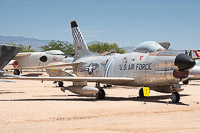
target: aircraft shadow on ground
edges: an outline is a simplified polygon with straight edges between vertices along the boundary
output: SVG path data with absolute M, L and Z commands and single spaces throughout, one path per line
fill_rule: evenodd
M 25 93 L 23 92 L 13 92 L 9 90 L 0 90 L 0 94 L 6 94 L 19 93 Z
M 195 86 L 199 86 L 199 84 L 192 84 L 186 85 L 188 84 L 183 84 L 180 86 L 189 86 L 190 85 Z
M 44 97 L 42 98 L 38 98 L 22 99 L 5 100 L 0 100 L 1 101 L 85 101 L 90 102 L 107 101 L 124 101 L 143 102 L 144 104 L 147 103 L 155 103 L 170 104 L 174 104 L 174 103 L 166 101 L 163 101 L 161 100 L 170 99 L 171 95 L 166 95 L 152 96 L 145 99 L 146 98 L 130 97 L 111 97 L 107 96 L 106 98 L 102 100 L 98 100 L 94 98 L 87 97 L 76 95 L 38 95 L 33 97 Z M 189 106 L 189 104 L 184 104 L 186 103 L 178 102 L 180 103 L 176 103 L 176 105 L 180 105 Z M 66 99 L 54 98 L 45 98 L 48 97 L 63 97 Z M 183 94 L 180 95 L 181 97 L 188 96 L 190 95 Z M 79 98 L 69 98 L 69 96 L 75 96 Z M 68 98 L 65 98 L 66 97 Z
M 30 73 L 28 74 L 24 74 L 21 76 L 26 76 L 37 77 L 42 75 L 44 73 Z

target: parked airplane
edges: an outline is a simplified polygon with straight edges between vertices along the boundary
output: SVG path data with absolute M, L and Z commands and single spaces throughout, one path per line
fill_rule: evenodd
M 62 60 L 65 58 L 64 53 L 58 50 L 49 50 L 51 51 L 41 52 L 32 52 L 18 53 L 15 58 L 11 61 L 9 63 L 4 69 L 5 70 L 14 70 L 14 74 L 16 75 L 20 75 L 20 70 L 25 69 L 34 69 L 39 66 L 45 66 L 49 64 L 50 63 L 63 61 Z
M 158 51 L 149 53 L 147 52 L 141 52 L 141 51 L 123 54 L 118 54 L 106 56 L 103 56 L 90 52 L 77 24 L 75 20 L 71 22 L 72 33 L 74 41 L 75 51 L 75 60 L 71 63 L 65 65 L 73 65 L 74 73 L 79 77 L 20 77 L 17 79 L 24 80 L 31 80 L 64 81 L 72 81 L 74 85 L 61 88 L 63 91 L 68 90 L 72 92 L 77 94 L 89 96 L 94 95 L 98 98 L 101 99 L 105 98 L 105 93 L 103 89 L 100 85 L 100 83 L 136 87 L 141 87 L 145 86 L 150 88 L 152 90 L 165 93 L 172 93 L 171 99 L 173 103 L 179 102 L 180 98 L 179 92 L 183 90 L 179 84 L 179 82 L 187 79 L 189 74 L 189 70 L 195 65 L 195 61 L 189 56 L 185 54 L 180 54 L 176 52 L 166 51 Z M 87 86 L 87 82 L 96 82 L 96 87 Z M 144 94 L 143 89 L 139 89 L 139 96 L 143 98 Z M 150 42 L 153 43 L 158 43 L 156 42 Z

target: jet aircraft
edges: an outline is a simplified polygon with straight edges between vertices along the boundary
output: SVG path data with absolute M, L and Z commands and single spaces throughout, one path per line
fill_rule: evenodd
M 49 50 L 51 51 L 41 52 L 32 52 L 18 53 L 14 59 L 10 61 L 8 65 L 3 69 L 6 70 L 14 70 L 14 74 L 16 75 L 20 75 L 20 70 L 25 69 L 34 69 L 38 67 L 39 66 L 45 66 L 49 64 L 50 63 L 63 61 L 62 60 L 65 58 L 64 53 L 58 50 Z
M 67 90 L 80 95 L 91 96 L 95 96 L 99 99 L 105 98 L 105 93 L 104 89 L 100 85 L 101 83 L 106 84 L 118 85 L 136 87 L 148 87 L 152 90 L 165 93 L 172 93 L 171 99 L 173 103 L 179 102 L 180 98 L 179 92 L 183 90 L 179 84 L 180 81 L 187 80 L 189 74 L 189 70 L 194 67 L 196 61 L 189 56 L 185 54 L 181 54 L 176 52 L 162 50 L 153 52 L 144 52 L 139 49 L 136 51 L 130 53 L 109 55 L 107 56 L 102 56 L 94 53 L 88 50 L 88 47 L 81 33 L 76 21 L 72 21 L 71 24 L 72 31 L 72 35 L 74 40 L 75 54 L 75 58 L 73 62 L 65 65 L 73 66 L 73 70 L 77 77 L 23 77 L 21 76 L 16 79 L 25 80 L 31 80 L 54 81 L 72 81 L 74 85 L 60 88 L 64 91 Z M 87 82 L 97 82 L 95 87 L 87 85 Z M 139 89 L 139 96 L 143 98 L 144 94 L 143 89 Z M 156 42 L 145 42 L 148 43 L 158 43 Z M 160 48 L 165 49 L 164 46 Z

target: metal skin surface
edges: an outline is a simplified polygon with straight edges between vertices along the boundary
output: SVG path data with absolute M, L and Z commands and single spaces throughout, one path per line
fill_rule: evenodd
M 89 51 L 84 39 L 76 22 L 71 22 L 72 33 L 74 40 L 76 57 L 74 62 L 81 62 L 85 65 L 79 66 L 77 69 L 75 66 L 74 70 L 75 74 L 80 77 L 123 77 L 132 78 L 135 80 L 131 82 L 116 82 L 108 81 L 105 83 L 110 84 L 130 86 L 139 86 L 137 87 L 145 86 L 149 86 L 150 89 L 162 92 L 168 92 L 181 91 L 180 86 L 178 84 L 179 82 L 188 78 L 188 72 L 184 72 L 178 71 L 178 67 L 186 65 L 185 61 L 181 59 L 175 60 L 179 56 L 179 52 L 163 51 L 165 48 L 161 46 L 157 43 L 152 41 L 141 43 L 135 50 L 139 52 L 135 52 L 124 54 L 118 54 L 111 56 L 102 56 L 94 54 Z M 179 61 L 180 64 L 177 67 L 174 63 Z M 193 59 L 189 60 L 189 62 L 192 62 L 192 68 L 194 64 Z M 189 58 L 185 55 L 181 55 L 181 58 Z M 153 45 L 155 45 L 154 49 L 149 48 Z M 162 49 L 160 52 L 156 50 Z M 146 52 L 152 52 L 150 53 L 144 53 Z
M 75 93 L 81 94 L 92 93 L 99 89 L 99 91 L 96 96 L 101 99 L 105 97 L 105 93 L 101 86 L 100 88 L 100 83 L 115 85 L 120 85 L 136 87 L 150 87 L 150 89 L 161 92 L 174 94 L 178 98 L 172 99 L 172 102 L 179 102 L 180 97 L 178 93 L 183 90 L 179 84 L 180 81 L 188 79 L 189 71 L 195 65 L 195 61 L 190 56 L 173 51 L 162 50 L 160 51 L 148 52 L 150 47 L 147 48 L 148 51 L 143 51 L 146 49 L 144 47 L 139 51 L 130 53 L 122 54 L 118 54 L 102 56 L 94 53 L 88 50 L 88 47 L 81 33 L 76 21 L 72 21 L 71 24 L 73 40 L 74 40 L 75 53 L 75 57 L 73 63 L 62 64 L 58 66 L 71 65 L 73 68 L 73 72 L 79 77 L 17 77 L 17 79 L 26 80 L 36 80 L 59 81 L 72 81 L 74 86 L 66 87 L 70 90 Z M 87 87 L 84 89 L 85 86 L 87 86 L 87 82 L 96 82 L 96 88 L 92 87 Z M 151 45 L 155 44 L 159 46 L 158 44 L 151 41 Z M 146 47 L 148 42 L 145 42 Z M 142 95 L 138 94 L 142 97 Z
M 190 74 L 188 80 L 200 80 L 200 66 L 199 65 L 195 65 L 191 70 L 190 68 Z
M 161 86 L 166 85 L 178 84 L 183 78 L 175 78 L 173 75 L 173 70 L 178 68 L 174 65 L 174 61 L 176 57 L 177 56 L 157 56 L 151 55 L 148 53 L 143 53 L 133 52 L 131 53 L 125 54 L 119 55 L 119 54 L 112 56 L 108 56 L 104 57 L 100 56 L 90 57 L 82 57 L 75 61 L 79 62 L 83 62 L 86 64 L 78 68 L 75 68 L 74 72 L 75 72 L 77 76 L 82 77 L 125 77 L 134 78 L 134 81 L 129 83 L 125 82 L 125 83 L 121 82 L 117 83 L 108 82 L 106 83 L 115 84 L 129 86 L 135 86 L 139 87 L 144 86 L 148 86 L 152 88 L 152 90 L 154 86 L 159 86 L 161 90 L 163 88 Z M 158 89 L 155 90 L 159 91 Z
M 11 60 L 13 59 L 20 50 L 20 48 L 18 47 L 10 46 L 2 44 L 0 46 L 0 69 L 3 69 L 10 61 Z
M 41 66 L 45 66 L 49 64 L 50 63 L 57 62 L 61 62 L 64 58 L 64 56 L 62 55 L 55 55 L 47 54 L 44 52 L 30 52 L 32 53 L 27 53 L 27 55 L 21 56 L 20 55 L 21 54 L 25 54 L 23 53 L 19 53 L 19 56 L 18 55 L 13 59 L 16 60 L 18 62 L 18 66 L 19 67 L 15 68 L 12 66 L 7 66 L 3 69 L 5 70 L 10 69 L 33 69 L 33 67 Z M 43 61 L 39 58 L 41 58 L 43 57 L 47 58 L 47 60 L 43 60 Z

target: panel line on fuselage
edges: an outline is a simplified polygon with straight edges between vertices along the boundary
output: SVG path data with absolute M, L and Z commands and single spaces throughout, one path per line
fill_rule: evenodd
M 104 76 L 104 77 L 108 77 L 108 73 L 113 62 L 116 58 L 118 56 L 113 57 L 113 58 L 110 62 L 106 68 L 106 70 Z

